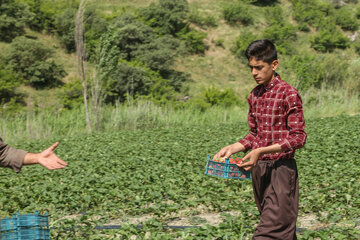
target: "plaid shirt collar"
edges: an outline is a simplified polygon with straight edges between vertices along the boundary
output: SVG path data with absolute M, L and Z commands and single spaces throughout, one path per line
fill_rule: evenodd
M 274 79 L 271 80 L 266 86 L 262 85 L 262 87 L 261 87 L 264 92 L 267 91 L 268 91 L 274 87 L 276 85 L 281 82 L 281 79 L 279 74 L 275 73 L 275 75 Z

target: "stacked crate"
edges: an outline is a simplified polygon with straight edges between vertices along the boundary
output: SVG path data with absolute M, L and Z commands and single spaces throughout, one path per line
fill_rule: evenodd
M 0 220 L 0 225 L 1 229 L 0 238 L 2 240 L 49 240 L 50 238 L 48 219 L 48 213 L 41 215 L 36 211 L 35 214 L 20 215 L 19 212 L 11 217 L 7 217 Z

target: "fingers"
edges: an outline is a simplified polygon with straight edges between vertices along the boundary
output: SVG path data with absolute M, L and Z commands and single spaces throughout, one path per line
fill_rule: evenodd
M 46 150 L 54 151 L 59 144 L 59 142 L 57 142 L 55 143 Z
M 68 164 L 64 161 L 58 158 L 59 159 L 48 159 L 44 158 L 39 161 L 39 162 L 41 165 L 50 170 L 61 169 L 66 167 L 67 165 Z

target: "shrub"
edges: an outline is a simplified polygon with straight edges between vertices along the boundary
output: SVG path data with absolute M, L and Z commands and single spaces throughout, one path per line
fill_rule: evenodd
M 356 53 L 360 55 L 360 42 L 358 41 L 357 41 L 353 43 L 354 48 Z
M 293 18 L 300 24 L 309 24 L 319 29 L 322 27 L 324 21 L 327 21 L 327 17 L 331 16 L 333 13 L 334 8 L 330 3 L 326 3 L 321 1 L 314 0 L 316 1 L 310 0 L 291 0 L 293 7 Z
M 232 48 L 232 52 L 239 58 L 245 61 L 247 61 L 246 57 L 245 56 L 245 52 L 249 44 L 254 41 L 258 39 L 258 36 L 257 36 L 250 32 L 244 32 L 240 34 L 235 41 L 234 45 Z
M 144 18 L 148 25 L 155 29 L 158 33 L 163 34 L 169 34 L 174 35 L 186 26 L 186 20 L 189 9 L 187 0 L 160 0 L 156 3 L 151 3 L 148 7 L 140 9 L 140 16 Z
M 351 11 L 350 11 L 345 8 L 340 8 L 342 9 L 337 10 L 335 16 L 336 24 L 340 26 L 343 30 L 354 31 L 358 30 L 358 26 L 357 19 L 352 15 Z
M 161 84 L 157 85 L 158 82 L 162 82 L 164 88 L 167 84 L 165 82 L 158 73 L 153 71 L 145 66 L 141 63 L 136 61 L 128 62 L 120 59 L 120 62 L 113 72 L 111 72 L 107 82 L 106 83 L 107 98 L 106 99 L 107 102 L 113 102 L 118 101 L 122 102 L 126 100 L 128 94 L 132 98 L 136 98 L 139 96 L 149 95 L 156 96 L 155 92 L 151 94 L 151 89 L 156 85 L 161 88 Z
M 311 40 L 311 47 L 318 51 L 323 52 L 331 52 L 335 49 L 337 48 L 344 49 L 348 47 L 349 47 L 349 40 L 347 37 L 343 36 L 341 32 L 336 29 L 336 27 L 332 27 L 334 28 L 329 28 L 322 30 L 316 35 Z
M 27 22 L 31 20 L 33 17 L 26 4 L 19 3 L 9 0 L 1 0 L 0 3 L 0 41 L 11 42 L 15 37 L 23 35 L 25 33 L 24 29 Z
M 5 56 L 8 67 L 17 73 L 31 85 L 37 87 L 53 86 L 57 84 L 61 81 L 61 78 L 65 76 L 65 72 L 62 67 L 58 65 L 53 61 L 49 60 L 53 53 L 52 49 L 43 45 L 43 44 L 38 41 L 30 39 L 23 37 L 17 37 L 10 45 L 8 51 Z
M 21 83 L 16 75 L 10 70 L 3 68 L 0 65 L 0 103 L 2 104 L 6 103 L 10 101 L 12 97 L 16 96 L 15 90 L 20 84 Z
M 295 27 L 288 23 L 274 23 L 274 24 L 265 29 L 263 33 L 263 38 L 266 38 L 270 40 L 276 44 L 277 49 L 279 53 L 288 54 L 290 54 L 294 52 L 294 48 L 291 47 L 291 42 L 295 41 L 297 37 L 296 34 L 296 27 Z
M 300 90 L 304 92 L 312 87 L 319 88 L 323 86 L 341 86 L 347 78 L 349 64 L 347 62 L 340 58 L 336 55 L 332 54 L 312 55 L 304 53 L 306 54 L 294 55 L 285 65 L 296 74 L 296 82 L 293 84 Z
M 62 13 L 58 14 L 54 17 L 55 19 L 54 24 L 56 31 L 56 32 L 61 42 L 65 47 L 68 52 L 74 52 L 75 50 L 75 40 L 74 36 L 75 32 L 75 18 L 77 10 L 74 8 L 67 8 L 69 9 L 65 9 Z
M 199 26 L 203 28 L 210 27 L 215 27 L 218 25 L 217 22 L 216 18 L 212 15 L 209 15 L 203 16 L 197 11 L 191 11 L 188 15 L 188 21 L 198 25 Z
M 208 35 L 204 32 L 202 32 L 194 29 L 190 29 L 186 27 L 181 31 L 176 35 L 180 38 L 180 39 L 184 41 L 187 48 L 190 53 L 204 53 L 205 51 L 208 47 L 204 44 L 203 39 Z
M 308 90 L 309 88 L 314 87 L 319 87 L 323 78 L 323 71 L 321 68 L 319 60 L 316 56 L 307 54 L 302 54 L 300 55 L 295 55 L 285 64 L 290 67 L 288 68 L 295 73 L 296 78 L 296 82 L 294 84 L 299 90 L 304 92 Z
M 359 6 L 356 10 L 356 15 L 355 15 L 358 20 L 360 17 L 360 8 Z
M 81 82 L 79 79 L 73 79 L 72 81 L 68 82 L 62 86 L 59 92 L 59 97 L 62 105 L 67 109 L 71 109 L 76 108 L 82 105 L 83 103 L 83 90 Z
M 249 10 L 250 5 L 239 2 L 238 3 L 224 7 L 223 12 L 223 16 L 227 23 L 233 24 L 236 23 L 241 23 L 245 25 L 249 25 L 253 23 L 253 18 Z
M 208 103 L 212 106 L 216 105 L 221 106 L 228 107 L 239 104 L 240 100 L 233 89 L 226 89 L 222 91 L 216 88 L 212 87 L 210 87 L 205 90 L 201 95 L 206 103 Z
M 48 61 L 37 61 L 33 64 L 28 67 L 24 70 L 24 73 L 26 77 L 29 81 L 30 85 L 36 88 L 40 88 L 57 86 L 58 85 L 62 83 L 61 80 L 65 75 L 66 77 L 66 73 L 63 68 L 63 67 L 57 64 L 52 60 Z

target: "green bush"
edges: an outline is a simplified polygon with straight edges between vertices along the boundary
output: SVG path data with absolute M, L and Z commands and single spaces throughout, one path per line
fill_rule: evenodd
M 316 0 L 291 0 L 291 2 L 293 6 L 293 18 L 300 24 L 309 24 L 319 29 L 323 26 L 323 22 L 326 21 L 329 16 L 333 15 L 334 8 L 332 4 Z
M 294 55 L 286 64 L 286 66 L 289 70 L 294 72 L 296 77 L 296 81 L 294 84 L 300 91 L 305 92 L 313 87 L 319 89 L 320 87 L 333 86 L 342 86 L 345 81 L 346 81 L 349 67 L 348 62 L 338 57 L 337 55 L 331 54 L 312 55 L 305 53 L 299 55 Z
M 109 24 L 100 14 L 97 9 L 97 5 L 92 5 L 88 7 L 87 7 L 85 11 L 85 44 L 87 57 L 90 61 L 94 62 L 96 58 L 96 49 L 100 41 L 101 36 L 107 31 L 107 28 Z
M 67 109 L 73 109 L 78 107 L 82 105 L 83 103 L 83 90 L 81 81 L 78 79 L 72 79 L 74 80 L 68 82 L 62 86 L 58 94 L 62 105 Z
M 188 109 L 193 109 L 198 110 L 202 112 L 206 111 L 207 109 L 211 107 L 211 104 L 205 101 L 204 98 L 200 97 L 191 97 L 189 100 L 184 103 L 184 107 Z
M 79 1 L 75 0 L 68 0 L 66 1 L 60 0 L 17 0 L 25 3 L 29 6 L 29 10 L 34 14 L 34 17 L 28 22 L 28 26 L 33 29 L 39 31 L 45 30 L 47 32 L 51 33 L 55 33 L 55 18 L 60 14 L 67 8 L 72 8 L 77 9 L 78 7 Z
M 294 52 L 294 48 L 291 47 L 291 43 L 295 41 L 297 37 L 296 32 L 297 28 L 288 23 L 274 23 L 274 24 L 266 28 L 263 33 L 263 38 L 265 38 L 270 40 L 275 43 L 276 46 L 279 53 L 288 54 L 290 54 Z
M 113 102 L 117 100 L 124 101 L 127 94 L 132 92 L 131 96 L 135 97 L 143 95 L 148 95 L 152 93 L 151 85 L 160 81 L 163 85 L 164 89 L 157 89 L 158 92 L 169 92 L 168 89 L 173 89 L 178 92 L 181 89 L 182 83 L 188 79 L 187 75 L 172 69 L 173 62 L 175 57 L 183 47 L 181 41 L 169 35 L 157 36 L 150 27 L 140 22 L 135 18 L 129 15 L 122 15 L 109 27 L 107 32 L 102 35 L 97 53 L 98 58 L 97 63 L 101 73 L 100 77 L 107 90 L 107 102 Z
M 345 8 L 340 8 L 340 9 L 336 11 L 335 18 L 337 26 L 338 25 L 344 30 L 352 31 L 356 31 L 357 30 L 359 25 L 356 18 L 353 16 L 352 12 Z
M 161 99 L 161 93 L 167 94 L 170 87 L 172 86 L 156 72 L 148 68 L 144 64 L 135 61 L 131 62 L 120 60 L 120 62 L 113 72 L 111 72 L 108 79 L 106 83 L 106 102 L 113 102 L 117 101 L 124 102 L 129 96 L 133 99 L 135 99 L 139 96 L 145 96 L 149 95 L 154 98 Z
M 357 41 L 353 43 L 354 48 L 356 53 L 359 55 L 360 55 L 360 42 L 358 41 Z
M 209 15 L 203 16 L 197 11 L 191 11 L 188 15 L 188 21 L 193 23 L 203 28 L 211 27 L 215 27 L 218 25 L 217 22 L 216 18 L 212 15 Z
M 21 83 L 18 78 L 11 70 L 5 69 L 0 66 L 0 104 L 3 104 L 8 102 L 12 99 L 11 98 L 17 95 L 15 91 L 15 90 Z
M 225 107 L 229 107 L 234 105 L 238 105 L 240 102 L 240 100 L 233 89 L 226 89 L 222 91 L 216 88 L 212 87 L 210 87 L 205 90 L 205 91 L 201 93 L 201 95 L 206 103 L 208 103 L 212 106 L 216 105 Z
M 29 10 L 27 5 L 22 3 L 18 3 L 10 0 L 1 0 L 0 3 L 0 41 L 11 42 L 15 37 L 23 35 L 25 32 L 24 28 L 25 28 L 27 22 L 31 21 L 34 16 Z
M 357 6 L 355 15 L 358 20 L 360 17 L 360 7 L 358 7 Z
M 240 34 L 235 41 L 234 45 L 231 50 L 238 58 L 244 60 L 242 61 L 247 62 L 247 60 L 245 56 L 245 52 L 250 43 L 258 39 L 258 36 L 248 31 Z
M 343 35 L 340 31 L 337 30 L 335 26 L 333 28 L 329 28 L 322 30 L 319 31 L 311 40 L 311 47 L 318 51 L 323 52 L 331 52 L 335 49 L 337 48 L 344 49 L 350 46 L 349 39 Z
M 208 47 L 205 45 L 203 39 L 208 35 L 204 32 L 203 32 L 186 27 L 176 35 L 180 38 L 180 39 L 184 41 L 187 48 L 190 53 L 204 53 L 205 51 Z
M 57 34 L 61 42 L 65 47 L 68 52 L 74 52 L 75 50 L 75 37 L 74 39 L 75 31 L 75 18 L 77 10 L 74 8 L 67 8 L 62 12 L 54 17 L 55 19 L 54 24 L 56 31 Z
M 186 26 L 186 21 L 189 10 L 188 2 L 185 0 L 160 0 L 156 3 L 152 3 L 147 7 L 140 9 L 139 13 L 142 18 L 146 21 L 148 25 L 155 29 L 159 34 L 169 34 L 174 35 Z
M 241 23 L 245 25 L 249 25 L 253 23 L 253 18 L 249 10 L 250 6 L 250 5 L 242 3 L 243 2 L 238 2 L 238 3 L 231 5 L 229 5 L 223 8 L 223 16 L 227 23 L 233 24 L 237 23 Z
M 57 64 L 52 60 L 48 61 L 38 61 L 28 67 L 24 70 L 24 73 L 26 77 L 29 81 L 30 85 L 36 88 L 52 87 L 57 86 L 61 84 L 61 79 L 66 76 L 66 72 L 64 71 L 63 67 Z
M 65 72 L 62 66 L 58 65 L 53 61 L 49 59 L 53 56 L 53 51 L 51 48 L 47 47 L 38 41 L 30 39 L 23 37 L 16 37 L 10 45 L 8 50 L 5 55 L 5 59 L 8 67 L 21 76 L 26 82 L 35 87 L 40 87 L 53 86 L 61 82 L 61 78 L 65 76 Z

